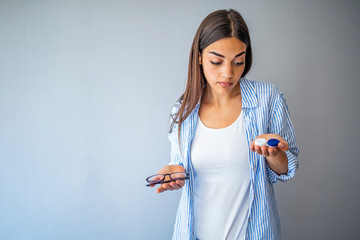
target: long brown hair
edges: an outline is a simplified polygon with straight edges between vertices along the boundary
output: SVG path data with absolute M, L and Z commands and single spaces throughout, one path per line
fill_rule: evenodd
M 245 22 L 241 15 L 236 10 L 231 9 L 229 10 L 219 10 L 211 13 L 203 20 L 198 29 L 193 41 L 189 57 L 188 76 L 187 83 L 185 91 L 178 100 L 180 107 L 177 112 L 171 115 L 172 121 L 169 132 L 172 132 L 175 124 L 178 124 L 178 138 L 180 144 L 180 138 L 181 126 L 184 121 L 190 114 L 200 100 L 204 89 L 206 85 L 206 80 L 203 74 L 202 68 L 199 62 L 199 58 L 204 48 L 217 41 L 224 38 L 235 37 L 246 44 L 245 67 L 244 71 L 241 77 L 245 76 L 250 70 L 252 63 L 252 55 L 249 31 Z

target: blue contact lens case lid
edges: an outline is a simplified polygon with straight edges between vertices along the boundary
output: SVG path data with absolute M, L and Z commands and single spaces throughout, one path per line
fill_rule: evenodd
M 268 140 L 268 143 L 267 144 L 271 147 L 277 147 L 280 141 L 276 139 L 272 139 Z

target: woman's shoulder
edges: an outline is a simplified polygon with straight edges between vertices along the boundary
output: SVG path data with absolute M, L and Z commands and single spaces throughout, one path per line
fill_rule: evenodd
M 275 85 L 271 83 L 267 82 L 260 81 L 256 80 L 251 80 L 244 78 L 242 78 L 242 80 L 244 83 L 244 85 L 251 85 L 257 93 L 258 92 L 264 91 L 268 92 L 272 93 L 272 92 L 276 93 L 280 92 L 279 88 Z
M 183 100 L 178 99 L 180 100 L 177 100 L 173 106 L 172 105 L 171 111 L 171 115 L 176 115 L 180 108 L 182 101 Z
M 245 87 L 245 91 L 253 92 L 257 97 L 258 98 L 278 98 L 281 94 L 281 92 L 279 88 L 275 85 L 271 83 L 254 80 L 251 80 L 244 78 L 240 80 L 242 80 L 242 85 L 244 89 Z
M 182 97 L 180 97 L 173 105 L 170 112 L 170 117 L 169 130 L 169 134 L 174 135 L 175 135 L 174 132 L 177 132 L 178 125 L 175 119 L 177 118 L 177 114 L 181 106 L 182 102 Z

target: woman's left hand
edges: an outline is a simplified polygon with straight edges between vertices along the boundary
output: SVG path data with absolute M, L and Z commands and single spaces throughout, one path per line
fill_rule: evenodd
M 264 134 L 260 135 L 254 140 L 250 146 L 250 150 L 259 154 L 267 158 L 270 157 L 274 157 L 276 158 L 280 152 L 284 152 L 288 150 L 289 149 L 287 141 L 284 140 L 280 135 L 276 134 Z M 259 138 L 263 138 L 267 140 L 272 139 L 276 139 L 280 141 L 277 147 L 271 147 L 266 145 L 261 147 L 256 145 L 255 144 L 255 140 Z

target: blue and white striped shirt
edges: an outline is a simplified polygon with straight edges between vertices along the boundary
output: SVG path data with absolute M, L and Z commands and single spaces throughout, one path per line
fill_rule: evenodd
M 273 133 L 281 135 L 289 144 L 289 150 L 286 152 L 288 160 L 288 171 L 286 175 L 278 175 L 270 169 L 265 160 L 262 156 L 249 150 L 249 159 L 251 183 L 249 204 L 249 220 L 246 233 L 246 239 L 252 240 L 269 239 L 275 240 L 280 239 L 280 222 L 275 199 L 273 186 L 278 180 L 284 182 L 292 178 L 297 170 L 298 166 L 297 156 L 299 152 L 294 130 L 291 122 L 289 113 L 284 96 L 276 87 L 268 83 L 259 82 L 247 80 L 246 78 L 240 78 L 240 86 L 242 98 L 242 108 L 246 130 L 248 147 L 257 136 L 262 134 Z M 183 157 L 181 155 L 178 140 L 178 126 L 175 124 L 173 131 L 169 134 L 169 139 L 171 143 L 171 160 L 170 164 L 177 164 L 183 166 L 190 176 L 183 187 L 174 228 L 173 240 L 195 240 L 194 223 L 194 205 L 193 201 L 194 181 L 194 174 L 190 154 L 192 142 L 195 134 L 198 118 L 198 112 L 200 104 L 199 103 L 183 123 L 181 130 L 181 145 Z M 171 114 L 176 113 L 180 106 L 179 102 L 174 105 Z

